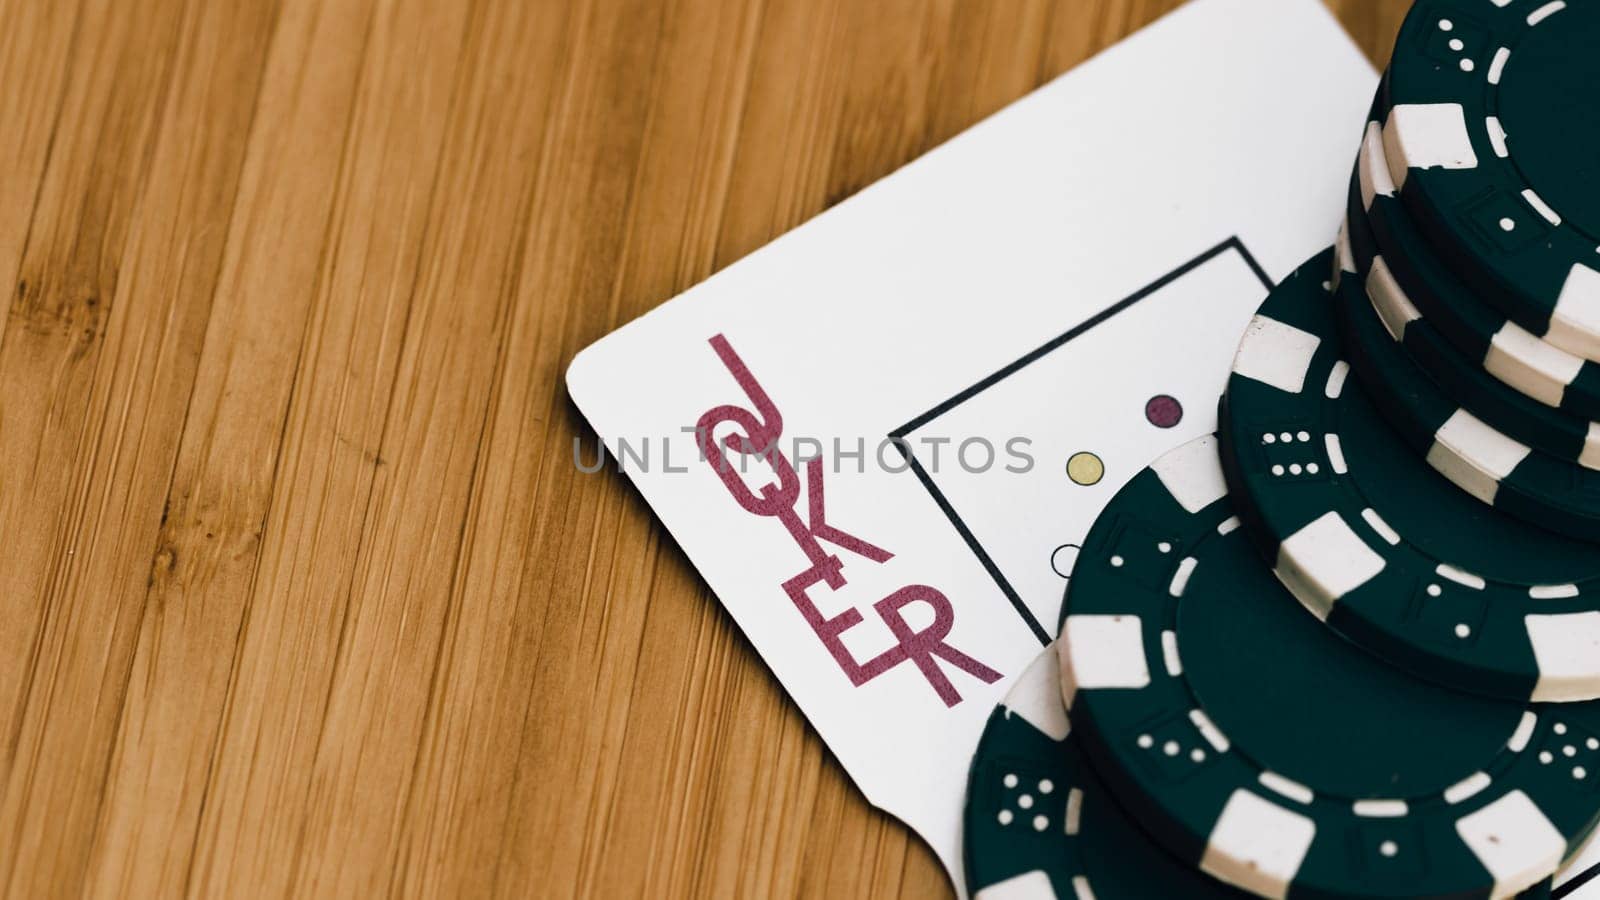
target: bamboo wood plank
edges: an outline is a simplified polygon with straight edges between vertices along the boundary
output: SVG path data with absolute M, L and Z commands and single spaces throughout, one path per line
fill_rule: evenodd
M 0 880 L 7 896 L 939 896 L 949 891 L 931 852 L 855 790 L 623 477 L 574 468 L 573 441 L 594 442 L 561 386 L 576 350 L 822 211 L 1177 5 L 1177 0 L 297 0 L 0 0 L 0 271 L 11 294 L 0 336 Z M 1336 0 L 1329 5 L 1376 61 L 1385 60 L 1404 0 Z

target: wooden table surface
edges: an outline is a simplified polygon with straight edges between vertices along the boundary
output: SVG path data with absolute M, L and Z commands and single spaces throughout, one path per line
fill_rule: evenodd
M 8 895 L 728 895 L 929 896 L 949 891 L 931 853 L 896 822 L 868 808 L 624 478 L 575 471 L 572 438 L 590 435 L 561 386 L 576 351 L 1176 6 L 1173 0 L 514 0 L 475 2 L 408 0 L 0 0 L 0 273 L 13 287 L 0 346 L 0 875 Z M 1402 0 L 1344 0 L 1334 6 L 1361 44 L 1381 60 L 1406 5 Z

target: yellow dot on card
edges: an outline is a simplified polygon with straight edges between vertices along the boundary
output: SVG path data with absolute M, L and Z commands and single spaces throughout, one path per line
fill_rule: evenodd
M 1084 486 L 1091 486 L 1099 482 L 1104 476 L 1104 465 L 1101 459 L 1093 453 L 1086 451 L 1081 451 L 1072 455 L 1067 462 L 1066 470 L 1069 477 L 1074 483 Z

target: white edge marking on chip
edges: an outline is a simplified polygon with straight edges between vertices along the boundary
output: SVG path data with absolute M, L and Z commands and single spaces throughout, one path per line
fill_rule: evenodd
M 1436 431 L 1434 443 L 1427 455 L 1427 462 L 1457 485 L 1487 504 L 1493 504 L 1500 484 L 1529 454 L 1529 447 L 1500 433 L 1467 412 L 1459 409 Z
M 1306 375 L 1321 339 L 1316 335 L 1257 313 L 1249 322 L 1234 359 L 1232 372 L 1291 394 L 1299 394 L 1303 389 Z
M 1442 795 L 1447 804 L 1456 805 L 1480 793 L 1492 784 L 1492 779 L 1487 773 L 1479 771 L 1446 789 Z
M 1369 122 L 1364 133 L 1362 142 L 1358 151 L 1357 174 L 1364 209 L 1370 211 L 1377 195 L 1392 197 L 1396 192 L 1394 181 L 1387 165 L 1382 126 L 1376 122 Z
M 1321 619 L 1325 620 L 1337 600 L 1369 581 L 1384 569 L 1385 562 L 1336 511 L 1330 511 L 1280 542 L 1275 573 L 1303 604 Z
M 1079 832 L 1081 824 L 1082 796 L 1081 788 L 1074 787 L 1069 791 L 1064 818 L 1064 831 L 1069 836 L 1076 836 Z
M 1217 533 L 1222 536 L 1226 536 L 1239 528 L 1242 523 L 1237 515 L 1232 515 L 1217 526 Z
M 1487 505 L 1494 505 L 1499 490 L 1499 480 L 1486 474 L 1469 459 L 1465 459 L 1451 448 L 1436 441 L 1427 453 L 1426 460 L 1429 465 L 1457 486 Z
M 1342 444 L 1339 437 L 1336 433 L 1330 433 L 1325 436 L 1325 448 L 1330 461 L 1330 465 L 1336 474 L 1345 474 L 1348 470 L 1347 464 L 1342 451 Z
M 1600 359 L 1600 271 L 1576 262 L 1569 271 L 1556 302 L 1545 339 L 1579 356 L 1590 359 Z
M 1096 900 L 1096 897 L 1089 883 L 1087 875 L 1080 875 L 1073 876 L 1072 883 L 1077 900 Z M 1054 896 L 1052 889 L 1050 897 Z
M 1216 752 L 1220 754 L 1228 752 L 1232 744 L 1226 736 L 1202 710 L 1195 708 L 1190 710 L 1189 717 L 1191 721 Z
M 1387 124 L 1383 131 L 1386 158 L 1394 181 L 1403 187 L 1404 173 L 1412 169 L 1444 168 L 1450 170 L 1465 170 L 1478 168 L 1479 163 L 1472 144 L 1463 106 L 1459 103 L 1398 104 L 1391 109 Z
M 1559 214 L 1543 200 L 1543 198 L 1530 188 L 1522 191 L 1520 196 L 1531 206 L 1551 225 L 1558 227 L 1563 223 Z
M 1365 285 L 1368 298 L 1392 339 L 1397 343 L 1403 341 L 1404 334 L 1409 323 L 1421 319 L 1422 315 L 1395 278 L 1383 256 L 1374 256 L 1370 265 Z
M 1331 368 L 1324 388 L 1325 396 L 1330 399 L 1337 399 L 1342 393 L 1350 367 L 1345 360 L 1338 360 Z
M 1216 438 L 1210 434 L 1191 441 L 1167 452 L 1149 465 L 1174 500 L 1189 513 L 1196 513 L 1227 495 L 1227 488 L 1221 465 Z
M 1600 469 L 1600 422 L 1590 422 L 1588 429 L 1584 447 L 1578 461 L 1582 466 L 1592 469 Z
M 1527 889 L 1559 866 L 1566 851 L 1566 840 L 1532 800 L 1521 790 L 1508 793 L 1482 808 L 1457 820 L 1456 829 L 1463 842 L 1494 878 L 1496 883 L 1493 896 L 1505 896 Z
M 1507 48 L 1501 45 L 1496 51 L 1493 57 L 1486 77 L 1489 84 L 1497 86 L 1500 82 L 1506 65 L 1512 52 Z
M 1517 728 L 1507 743 L 1507 749 L 1514 753 L 1520 753 L 1525 750 L 1535 730 L 1538 719 L 1537 714 L 1530 710 L 1525 710 Z
M 1396 140 L 1392 135 L 1389 127 L 1392 123 L 1392 111 L 1390 119 L 1386 120 L 1383 132 L 1385 151 L 1383 159 L 1384 165 L 1390 174 L 1391 179 L 1397 190 L 1404 188 L 1410 171 L 1397 162 L 1398 158 L 1395 151 L 1390 149 L 1390 145 Z
M 1486 580 L 1482 577 L 1473 573 L 1446 563 L 1440 563 L 1435 570 L 1440 576 L 1451 581 L 1474 590 L 1485 590 L 1487 586 Z
M 1368 141 L 1364 139 L 1358 153 L 1356 169 L 1357 186 L 1360 196 L 1363 211 L 1370 214 L 1376 194 L 1376 189 L 1372 175 L 1369 170 L 1371 156 L 1367 148 Z M 1348 228 L 1349 216 L 1347 211 L 1343 228 Z M 1371 130 L 1369 125 L 1369 135 Z
M 1265 787 L 1287 798 L 1308 806 L 1315 801 L 1315 794 L 1310 788 L 1284 776 L 1269 770 L 1263 770 L 1258 777 L 1259 782 Z
M 979 890 L 973 896 L 973 900 L 1054 900 L 1055 894 L 1046 871 L 1036 869 L 1009 878 Z
M 1503 159 L 1509 156 L 1506 133 L 1498 117 L 1491 115 L 1485 118 L 1485 125 L 1491 145 L 1497 157 Z
M 1402 818 L 1409 815 L 1409 807 L 1406 801 L 1390 799 L 1367 799 L 1355 801 L 1352 805 L 1354 815 L 1364 818 Z
M 1542 702 L 1586 700 L 1593 697 L 1600 688 L 1600 610 L 1560 614 L 1530 614 L 1525 617 L 1525 624 L 1539 674 L 1531 699 Z
M 1548 343 L 1513 323 L 1508 322 L 1492 336 L 1483 366 L 1500 380 L 1547 406 L 1560 407 L 1566 388 L 1578 377 L 1584 365 L 1584 360 Z
M 1063 703 L 1057 654 L 1046 652 L 1039 655 L 1017 678 L 1008 691 L 1003 703 L 1009 714 L 1016 714 L 1054 741 L 1064 741 L 1070 732 L 1069 720 Z
M 1315 838 L 1317 825 L 1309 817 L 1274 803 L 1242 787 L 1235 791 L 1225 805 L 1210 834 L 1200 865 L 1203 871 L 1226 882 L 1268 898 L 1284 898 Z
M 1435 432 L 1435 440 L 1461 452 L 1468 453 L 1485 471 L 1499 479 L 1509 476 L 1529 454 L 1530 450 L 1527 446 L 1504 435 L 1464 410 L 1458 410 Z
M 1398 546 L 1401 542 L 1401 536 L 1373 509 L 1369 507 L 1362 510 L 1362 517 L 1373 530 L 1384 540 L 1392 546 Z
M 1166 671 L 1173 677 L 1181 677 L 1183 670 L 1177 640 L 1177 634 L 1171 630 L 1163 630 L 1162 635 L 1163 652 Z
M 1528 593 L 1531 599 L 1542 600 L 1569 599 L 1579 596 L 1580 590 L 1576 584 L 1568 583 L 1569 584 L 1545 585 L 1536 585 L 1528 587 Z
M 1529 26 L 1536 26 L 1550 16 L 1566 8 L 1565 0 L 1553 0 L 1536 9 L 1528 15 L 1526 21 Z
M 1063 624 L 1060 647 L 1064 687 L 1069 673 L 1074 690 L 1141 689 L 1149 685 L 1150 677 L 1144 644 L 1142 619 L 1133 615 L 1070 615 Z
M 1179 564 L 1169 585 L 1169 594 L 1175 598 L 1181 598 L 1189 580 L 1199 563 L 1194 557 L 1186 557 Z

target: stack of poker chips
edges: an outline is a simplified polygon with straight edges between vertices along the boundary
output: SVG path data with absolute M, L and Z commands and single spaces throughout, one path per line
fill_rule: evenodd
M 991 717 L 972 767 L 966 822 L 968 887 L 977 898 L 1442 898 L 1551 896 L 1553 876 L 1582 850 L 1600 822 L 1600 393 L 1600 2 L 1573 0 L 1434 0 L 1417 4 L 1403 25 L 1362 135 L 1344 223 L 1333 244 L 1271 291 L 1243 335 L 1219 409 L 1219 432 L 1169 451 L 1120 489 L 1084 540 L 1065 598 L 1058 639 L 1017 681 Z

